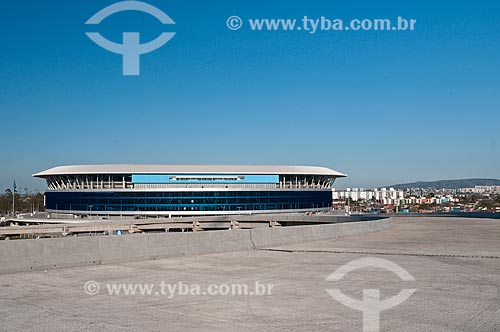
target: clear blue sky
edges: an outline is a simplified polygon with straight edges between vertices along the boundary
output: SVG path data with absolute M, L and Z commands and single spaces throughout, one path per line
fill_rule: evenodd
M 102 8 L 117 1 L 77 0 L 22 0 L 0 2 L 0 119 L 2 139 L 0 147 L 0 190 L 6 190 L 15 178 L 19 188 L 46 189 L 43 181 L 31 178 L 31 174 L 57 165 L 107 163 L 206 163 L 323 165 L 347 173 L 349 178 L 337 181 L 337 187 L 359 186 L 368 187 L 417 180 L 500 176 L 500 2 L 496 1 L 268 1 L 221 1 L 151 0 L 147 2 L 165 11 L 177 24 L 166 28 L 151 16 L 137 12 L 120 13 L 109 17 L 95 29 L 108 38 L 120 42 L 122 31 L 139 31 L 143 40 L 151 40 L 167 29 L 177 35 L 162 48 L 141 57 L 141 76 L 121 76 L 121 56 L 104 50 L 87 38 L 85 21 Z M 300 18 L 304 16 L 348 19 L 357 18 L 417 18 L 416 30 L 403 32 L 352 31 L 336 32 L 255 32 L 244 26 L 239 32 L 226 28 L 226 19 L 232 15 L 248 18 Z

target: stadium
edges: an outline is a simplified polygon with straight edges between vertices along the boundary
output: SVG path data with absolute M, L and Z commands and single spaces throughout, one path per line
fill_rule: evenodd
M 332 185 L 336 179 L 346 175 L 328 168 L 312 166 L 205 165 L 76 165 L 55 167 L 32 175 L 46 180 L 48 188 L 45 194 L 45 208 L 50 213 L 69 213 L 77 215 L 99 215 L 116 216 L 120 215 L 175 216 L 216 215 L 246 213 L 275 213 L 324 210 L 332 207 Z

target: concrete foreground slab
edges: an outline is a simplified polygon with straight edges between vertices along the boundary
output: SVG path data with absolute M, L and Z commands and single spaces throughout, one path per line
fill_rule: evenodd
M 394 227 L 386 231 L 328 241 L 314 242 L 255 251 L 218 254 L 111 265 L 0 275 L 0 331 L 265 331 L 363 331 L 362 312 L 344 306 L 329 295 L 325 289 L 338 289 L 348 296 L 359 300 L 363 299 L 363 289 L 380 289 L 381 299 L 391 298 L 405 288 L 413 288 L 417 290 L 406 302 L 380 313 L 380 331 L 483 331 L 487 332 L 500 331 L 500 220 L 483 219 L 427 218 L 394 218 Z M 394 273 L 375 267 L 367 267 L 352 271 L 339 281 L 325 281 L 328 276 L 342 266 L 356 259 L 369 257 L 382 258 L 398 265 L 414 277 L 415 281 L 402 281 Z M 248 294 L 222 294 L 225 290 L 247 285 Z M 135 287 L 136 295 L 125 295 L 124 287 Z M 209 296 L 208 290 L 219 294 Z

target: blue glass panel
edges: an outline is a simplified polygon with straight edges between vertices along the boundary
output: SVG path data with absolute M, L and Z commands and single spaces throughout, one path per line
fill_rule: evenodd
M 179 183 L 183 184 L 192 183 L 267 183 L 274 184 L 279 183 L 279 175 L 238 175 L 216 174 L 132 174 L 132 183 L 150 184 L 171 183 Z
M 46 192 L 46 207 L 50 210 L 83 211 L 105 212 L 110 211 L 196 211 L 230 211 L 300 209 L 331 207 L 331 190 L 323 191 L 234 191 L 161 192 L 80 192 L 76 191 L 60 192 Z

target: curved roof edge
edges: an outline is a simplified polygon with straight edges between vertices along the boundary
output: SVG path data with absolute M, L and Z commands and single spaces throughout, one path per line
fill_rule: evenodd
M 325 167 L 313 166 L 289 166 L 267 165 L 205 165 L 201 164 L 197 165 L 144 165 L 122 164 L 109 164 L 105 165 L 77 165 L 59 166 L 34 174 L 33 177 L 44 177 L 58 175 L 97 174 L 297 174 L 320 175 L 339 177 L 346 177 L 347 175 Z

